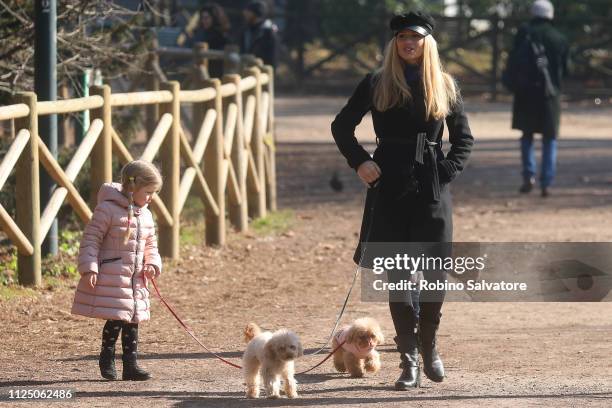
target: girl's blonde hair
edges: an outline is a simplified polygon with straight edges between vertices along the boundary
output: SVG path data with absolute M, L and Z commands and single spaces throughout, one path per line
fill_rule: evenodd
M 436 42 L 432 35 L 424 37 L 424 46 L 421 73 L 424 91 L 426 120 L 432 118 L 439 120 L 448 115 L 452 108 L 458 101 L 459 97 L 458 90 L 452 77 L 444 71 L 440 60 Z M 382 112 L 411 100 L 412 94 L 405 80 L 404 71 L 406 64 L 401 58 L 397 50 L 396 36 L 387 43 L 383 65 L 374 75 L 373 105 L 377 110 Z
M 135 160 L 126 164 L 121 171 L 121 178 L 122 190 L 127 196 L 129 201 L 128 210 L 128 225 L 124 240 L 126 244 L 131 234 L 131 220 L 134 215 L 134 208 L 133 193 L 138 190 L 145 187 L 154 187 L 157 192 L 161 189 L 163 182 L 160 172 L 154 164 L 144 160 Z

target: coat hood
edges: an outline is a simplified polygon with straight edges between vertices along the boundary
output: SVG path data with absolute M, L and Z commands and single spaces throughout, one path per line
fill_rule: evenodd
M 104 183 L 101 187 L 98 193 L 97 198 L 97 203 L 100 204 L 105 201 L 111 201 L 121 206 L 122 207 L 127 208 L 129 204 L 128 198 L 122 194 L 122 185 L 119 183 L 112 182 L 114 183 Z

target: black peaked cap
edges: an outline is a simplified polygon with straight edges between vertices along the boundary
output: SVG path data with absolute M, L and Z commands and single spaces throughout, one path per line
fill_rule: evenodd
M 392 31 L 396 34 L 406 29 L 409 29 L 418 33 L 424 36 L 426 36 L 432 33 L 435 26 L 435 21 L 432 16 L 424 12 L 418 11 L 393 16 L 389 25 Z

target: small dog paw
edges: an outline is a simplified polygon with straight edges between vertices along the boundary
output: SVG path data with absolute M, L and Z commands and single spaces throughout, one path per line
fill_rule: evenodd
M 295 392 L 291 392 L 287 393 L 287 397 L 290 398 L 296 398 L 300 396 L 298 395 L 297 391 L 293 391 Z
M 381 365 L 380 361 L 372 360 L 366 360 L 365 365 L 365 369 L 368 373 L 369 372 L 375 373 L 379 371 L 381 367 Z
M 271 394 L 266 397 L 269 399 L 278 399 L 280 398 L 280 394 Z

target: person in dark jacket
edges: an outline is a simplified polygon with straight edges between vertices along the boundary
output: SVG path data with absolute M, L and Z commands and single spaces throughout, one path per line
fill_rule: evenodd
M 521 138 L 521 150 L 523 183 L 519 191 L 523 193 L 529 193 L 535 184 L 536 164 L 533 143 L 535 133 L 541 133 L 543 138 L 541 171 L 540 178 L 541 193 L 543 197 L 547 197 L 556 172 L 557 138 L 559 134 L 559 127 L 561 110 L 560 99 L 563 78 L 568 74 L 568 59 L 569 47 L 566 38 L 553 26 L 552 22 L 554 11 L 553 5 L 547 0 L 538 0 L 533 3 L 531 10 L 533 18 L 531 22 L 520 29 L 515 37 L 513 50 L 509 57 L 509 62 L 515 59 L 519 49 L 529 36 L 532 41 L 543 46 L 545 57 L 534 63 L 541 65 L 540 69 L 543 73 L 536 72 L 534 76 L 538 76 L 542 86 L 532 86 L 528 88 L 513 89 L 514 96 L 513 107 L 512 128 L 521 130 L 523 134 Z M 515 61 L 515 64 L 534 64 L 528 60 Z M 549 90 L 545 88 L 547 80 Z
M 449 184 L 465 167 L 473 145 L 473 139 L 457 86 L 453 78 L 442 70 L 436 43 L 433 37 L 434 19 L 420 11 L 393 17 L 389 24 L 394 34 L 387 47 L 382 68 L 363 79 L 331 125 L 332 134 L 339 149 L 363 182 L 370 187 L 367 192 L 359 242 L 353 260 L 362 267 L 371 268 L 371 260 L 365 255 L 368 244 L 396 242 L 427 243 L 448 243 L 452 241 L 452 205 Z M 404 390 L 420 385 L 419 347 L 422 355 L 424 372 L 432 381 L 441 382 L 445 376 L 443 364 L 436 349 L 436 332 L 439 328 L 444 291 L 440 291 L 426 301 L 416 302 L 411 299 L 389 302 L 390 310 L 397 335 L 395 339 L 401 359 L 402 374 L 395 384 L 395 389 Z M 371 113 L 378 146 L 372 157 L 357 141 L 354 130 L 367 112 Z M 450 151 L 445 155 L 442 150 L 442 137 L 445 123 L 449 128 Z M 443 281 L 446 276 L 444 270 L 425 278 Z M 388 272 L 388 281 L 398 281 L 398 277 Z
M 267 12 L 267 6 L 265 2 L 261 0 L 255 0 L 248 3 L 243 10 L 243 16 L 247 26 L 243 32 L 241 38 L 241 53 L 246 54 L 252 54 L 263 60 L 264 64 L 275 67 L 277 63 L 277 58 L 278 40 L 277 36 L 278 28 L 271 20 L 266 18 Z
M 223 50 L 229 41 L 228 37 L 228 33 L 230 29 L 230 23 L 222 7 L 215 3 L 206 3 L 201 9 L 199 13 L 199 25 L 192 35 L 188 37 L 185 46 L 192 47 L 199 42 L 207 42 L 210 50 Z M 223 76 L 223 59 L 210 59 L 208 63 L 208 69 L 210 77 L 215 78 L 219 78 Z

